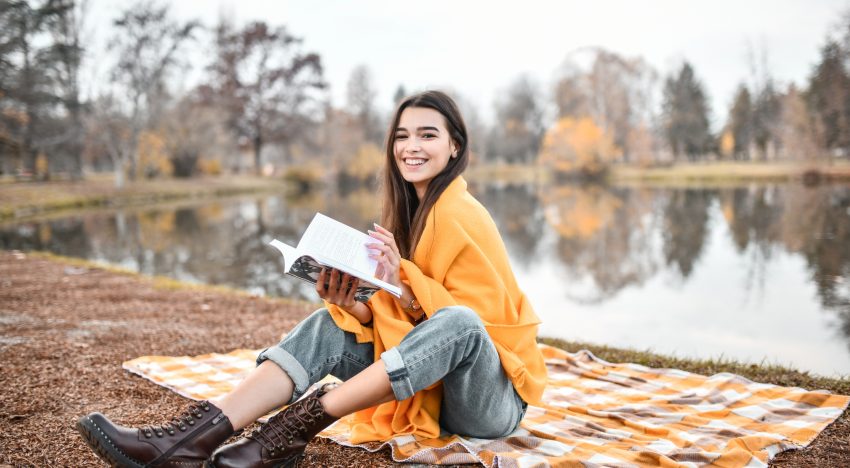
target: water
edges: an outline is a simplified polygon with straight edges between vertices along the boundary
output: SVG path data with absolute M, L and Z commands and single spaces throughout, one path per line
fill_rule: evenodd
M 573 185 L 537 187 L 531 185 L 473 184 L 469 189 L 490 210 L 504 238 L 519 281 L 544 323 L 540 335 L 655 351 L 686 357 L 728 357 L 746 361 L 784 364 L 826 375 L 850 374 L 850 186 L 753 185 L 712 189 L 611 188 Z M 212 201 L 200 204 L 95 213 L 0 227 L 0 249 L 42 250 L 116 264 L 146 274 L 171 276 L 187 281 L 228 285 L 268 295 L 318 299 L 309 285 L 283 277 L 281 258 L 267 243 L 274 237 L 294 245 L 317 210 L 365 231 L 379 216 L 380 204 L 368 189 L 347 193 L 312 193 L 298 197 L 270 196 Z

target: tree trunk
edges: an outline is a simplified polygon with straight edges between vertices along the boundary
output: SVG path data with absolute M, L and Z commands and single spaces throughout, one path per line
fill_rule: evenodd
M 262 137 L 258 134 L 254 139 L 254 157 L 255 171 L 257 175 L 262 175 L 261 157 L 262 141 Z

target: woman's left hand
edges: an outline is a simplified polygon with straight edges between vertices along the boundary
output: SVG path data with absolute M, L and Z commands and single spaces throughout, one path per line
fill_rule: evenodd
M 379 242 L 367 244 L 367 248 L 377 251 L 381 253 L 370 253 L 370 258 L 374 259 L 378 262 L 378 266 L 375 276 L 379 279 L 396 286 L 401 286 L 400 275 L 400 264 L 401 256 L 395 240 L 392 233 L 377 224 L 374 224 L 376 231 L 369 230 L 368 234 Z

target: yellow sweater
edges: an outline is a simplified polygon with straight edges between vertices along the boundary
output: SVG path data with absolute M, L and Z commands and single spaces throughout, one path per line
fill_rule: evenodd
M 419 303 L 429 317 L 439 309 L 452 305 L 466 305 L 480 316 L 499 354 L 502 366 L 519 394 L 528 403 L 539 404 L 547 379 L 543 357 L 535 344 L 539 320 L 515 280 L 504 245 L 496 226 L 486 209 L 467 192 L 467 182 L 459 176 L 445 190 L 429 213 L 424 230 L 413 256 L 413 261 L 401 260 L 401 280 L 411 287 Z M 352 443 L 389 439 L 399 434 L 414 434 L 425 437 L 439 437 L 439 415 L 442 389 L 439 383 L 403 401 L 393 401 L 356 413 L 350 439 Z M 373 296 L 367 304 L 373 312 L 373 328 L 362 326 L 356 318 L 334 305 L 326 304 L 335 322 L 341 329 L 354 333 L 359 342 L 373 342 L 376 361 L 385 350 L 395 347 L 413 327 L 411 319 L 388 293 L 381 291 Z M 470 394 L 470 398 L 481 398 L 486 396 Z

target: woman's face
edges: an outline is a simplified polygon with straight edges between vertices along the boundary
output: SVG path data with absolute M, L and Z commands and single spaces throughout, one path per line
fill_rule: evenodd
M 431 180 L 444 170 L 452 156 L 456 151 L 456 147 L 450 136 L 446 126 L 445 118 L 437 111 L 429 108 L 413 107 L 407 107 L 402 113 L 394 135 L 394 149 L 395 161 L 403 178 L 414 185 L 418 198 L 422 199 Z

